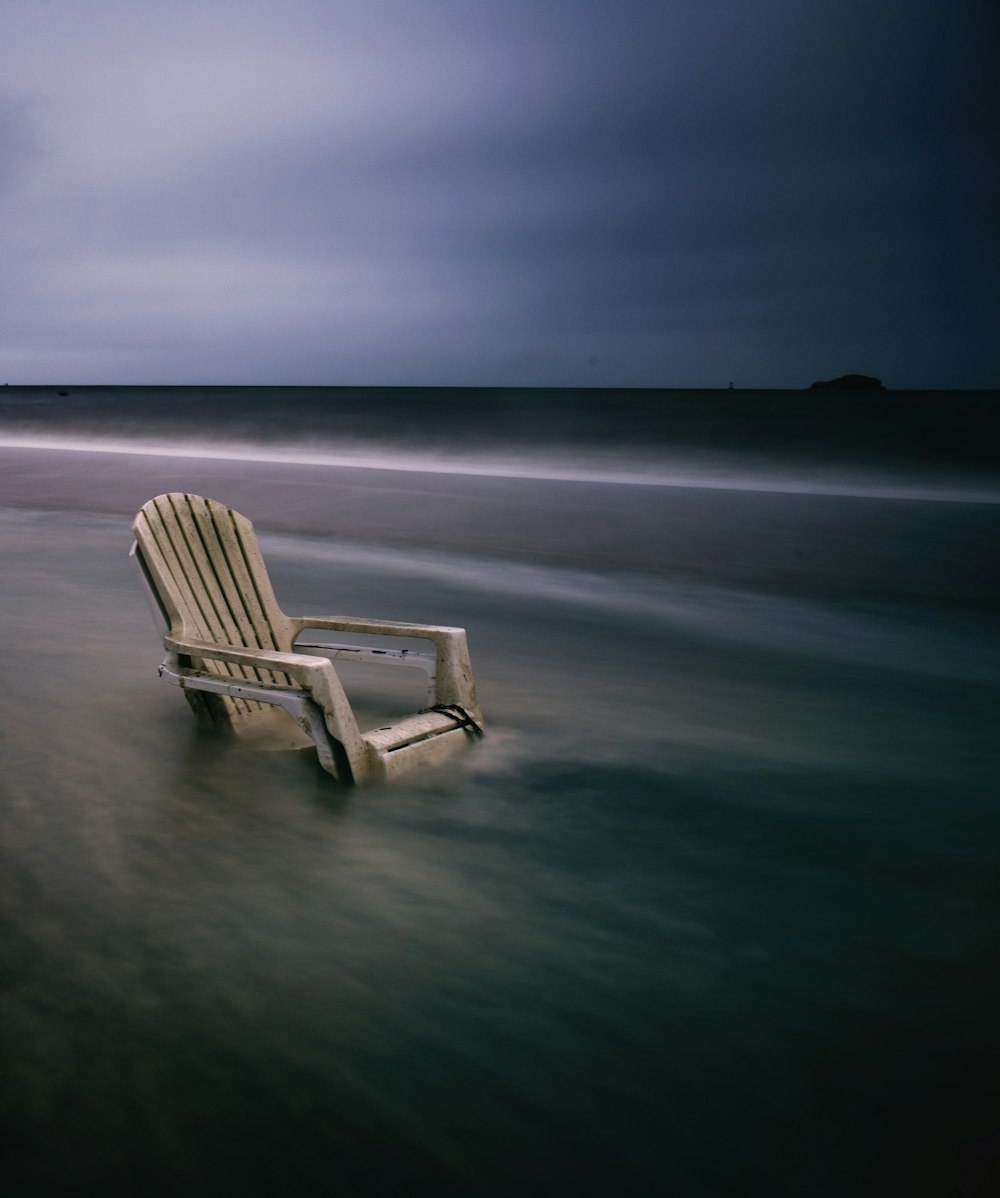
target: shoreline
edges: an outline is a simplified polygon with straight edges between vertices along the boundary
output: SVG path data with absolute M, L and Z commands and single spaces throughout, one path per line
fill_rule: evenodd
M 384 450 L 374 446 L 353 445 L 337 452 L 312 443 L 258 445 L 236 442 L 214 446 L 180 441 L 172 444 L 82 436 L 0 436 L 0 451 L 107 454 L 130 457 L 232 462 L 415 474 L 622 486 L 662 487 L 683 490 L 712 490 L 836 496 L 846 498 L 1000 505 L 1000 480 L 990 475 L 916 475 L 887 467 L 880 473 L 857 467 L 852 481 L 833 481 L 829 471 L 807 462 L 796 468 L 765 457 L 722 457 L 711 463 L 688 459 L 670 465 L 648 458 L 576 455 L 581 464 L 575 467 L 563 466 L 549 454 L 507 453 L 477 455 L 476 451 L 438 454 Z
M 992 434 L 1000 404 L 999 391 L 711 391 L 632 389 L 173 387 L 36 387 L 0 387 L 0 430 L 8 436 L 55 435 L 204 440 L 207 425 L 216 439 L 390 442 L 421 449 L 504 446 L 515 453 L 533 447 L 572 451 L 654 449 L 660 452 L 781 456 L 803 464 L 848 468 L 970 469 L 1000 475 L 1000 445 Z

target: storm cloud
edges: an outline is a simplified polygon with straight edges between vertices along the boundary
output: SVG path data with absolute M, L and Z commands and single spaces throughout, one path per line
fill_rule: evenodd
M 1 375 L 9 382 L 400 384 L 682 386 L 796 386 L 850 369 L 879 374 L 896 387 L 996 386 L 995 179 L 988 115 L 986 5 L 770 0 L 599 0 L 427 0 L 127 3 L 120 0 L 3 0 L 0 21 L 6 68 L 0 90 Z

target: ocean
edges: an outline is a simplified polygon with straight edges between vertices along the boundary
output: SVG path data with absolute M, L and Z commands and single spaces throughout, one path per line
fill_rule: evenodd
M 1000 812 L 997 801 L 1000 491 L 992 394 L 534 391 L 325 388 L 84 388 L 0 387 L 0 547 L 5 685 L 0 737 L 0 1034 L 7 1194 L 87 1193 L 110 1186 L 152 1194 L 680 1195 L 684 1198 L 864 1198 L 892 1194 L 985 1198 L 1000 1191 Z M 157 680 L 158 638 L 127 556 L 134 510 L 162 491 L 191 491 L 224 501 L 254 520 L 282 608 L 465 626 L 489 734 L 458 761 L 379 787 L 343 790 L 305 754 L 257 754 L 199 733 L 179 692 Z M 343 675 L 363 717 L 384 702 L 378 675 Z

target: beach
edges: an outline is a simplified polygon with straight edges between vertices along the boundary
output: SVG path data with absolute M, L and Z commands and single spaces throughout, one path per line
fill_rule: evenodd
M 786 432 L 741 454 L 738 434 L 650 409 L 650 397 L 438 396 L 428 409 L 392 391 L 350 397 L 248 389 L 247 402 L 181 389 L 78 391 L 7 388 L 0 410 L 0 548 L 6 675 L 0 792 L 3 1095 L 9 1193 L 88 1192 L 111 1185 L 161 1194 L 681 1194 L 694 1197 L 987 1194 L 998 1174 L 1000 1037 L 997 1033 L 1000 817 L 996 809 L 1000 489 L 989 453 L 953 414 L 939 460 L 915 433 L 896 456 L 842 439 L 824 456 Z M 160 644 L 128 558 L 132 513 L 151 496 L 176 489 L 219 498 L 255 521 L 280 604 L 291 613 L 338 613 L 466 627 L 489 736 L 456 763 L 367 790 L 343 791 L 306 755 L 255 754 L 199 734 L 180 694 L 156 678 Z M 376 682 L 344 673 L 361 710 L 374 709 Z

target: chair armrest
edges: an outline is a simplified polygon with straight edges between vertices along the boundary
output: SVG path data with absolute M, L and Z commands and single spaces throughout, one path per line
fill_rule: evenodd
M 436 664 L 433 682 L 435 702 L 439 704 L 458 704 L 482 723 L 482 718 L 467 646 L 466 632 L 463 628 L 366 619 L 346 616 L 333 616 L 325 617 L 303 616 L 288 618 L 295 635 L 308 628 L 373 635 L 406 636 L 430 640 L 435 647 Z
M 297 634 L 307 628 L 312 628 L 372 635 L 409 636 L 426 639 L 438 644 L 453 641 L 456 634 L 464 634 L 464 629 L 445 626 L 427 625 L 395 621 L 376 620 L 346 616 L 310 617 L 288 617 Z
M 178 654 L 205 659 L 216 660 L 249 667 L 284 673 L 297 680 L 308 676 L 322 660 L 311 655 L 229 645 L 177 637 L 168 634 L 164 638 L 164 647 Z
M 223 662 L 285 674 L 310 695 L 323 710 L 330 733 L 344 745 L 352 762 L 360 761 L 364 750 L 356 720 L 336 671 L 329 660 L 311 655 L 222 644 L 175 636 L 167 634 L 163 642 L 166 649 L 180 655 Z

